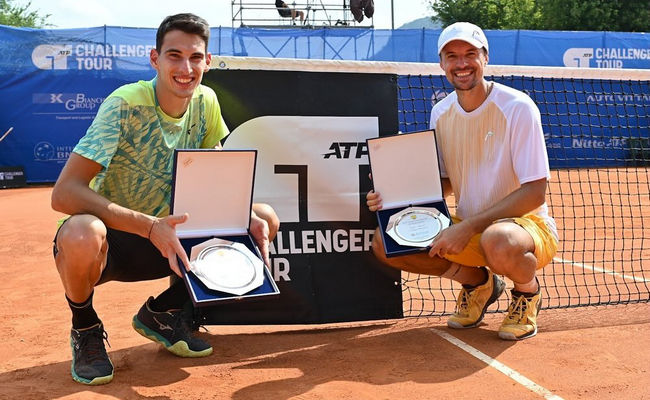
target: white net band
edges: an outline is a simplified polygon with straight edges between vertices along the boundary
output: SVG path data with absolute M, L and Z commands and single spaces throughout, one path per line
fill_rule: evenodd
M 420 63 L 373 61 L 355 61 L 300 59 L 224 56 L 213 56 L 210 68 L 217 69 L 246 70 L 270 70 L 316 72 L 378 73 L 385 73 L 401 75 L 445 75 L 438 63 Z M 621 80 L 650 80 L 650 70 L 642 69 L 606 69 L 562 67 L 524 66 L 496 65 L 488 65 L 485 72 L 485 76 L 518 76 L 541 77 L 564 79 L 598 79 Z

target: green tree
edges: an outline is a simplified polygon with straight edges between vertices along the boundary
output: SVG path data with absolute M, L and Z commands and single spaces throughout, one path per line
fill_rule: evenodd
M 41 15 L 36 11 L 28 10 L 31 6 L 31 1 L 22 6 L 12 4 L 14 0 L 0 0 L 0 24 L 5 25 L 21 27 L 29 27 L 42 28 L 50 25 L 46 20 L 51 14 Z
M 478 25 L 485 29 L 536 29 L 537 23 L 540 17 L 535 0 L 429 0 L 430 8 L 435 12 L 434 21 L 439 21 L 445 26 L 460 21 L 467 21 Z
M 429 0 L 430 8 L 435 12 L 434 21 L 439 21 L 445 26 L 458 21 L 467 21 L 475 23 L 485 29 L 527 29 L 550 30 L 576 30 L 638 32 L 650 32 L 650 0 Z
M 541 0 L 537 0 L 541 17 L 541 29 L 558 30 L 580 30 L 603 31 L 639 32 L 646 32 L 650 30 L 650 0 Z

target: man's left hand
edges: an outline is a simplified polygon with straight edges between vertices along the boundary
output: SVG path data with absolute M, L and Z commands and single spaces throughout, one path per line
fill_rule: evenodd
M 466 221 L 451 225 L 447 228 L 443 229 L 430 245 L 429 256 L 432 257 L 436 256 L 443 257 L 447 254 L 458 254 L 463 251 L 475 233 Z

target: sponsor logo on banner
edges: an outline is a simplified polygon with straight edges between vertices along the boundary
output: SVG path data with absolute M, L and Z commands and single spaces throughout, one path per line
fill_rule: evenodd
M 73 149 L 73 146 L 59 145 L 55 146 L 49 142 L 45 141 L 41 141 L 34 146 L 34 160 L 41 161 L 65 163 Z
M 327 159 L 331 157 L 339 159 L 349 159 L 351 158 L 360 159 L 368 156 L 367 146 L 366 142 L 333 142 L 327 150 L 331 151 L 323 155 L 323 158 Z
M 63 70 L 68 68 L 68 58 L 71 54 L 72 50 L 70 45 L 45 44 L 46 45 L 40 45 L 35 48 L 32 53 L 32 61 L 36 67 L 46 70 Z
M 627 93 L 623 94 L 619 93 L 612 93 L 608 94 L 590 94 L 586 96 L 586 101 L 590 103 L 609 104 L 619 104 L 635 102 L 635 103 L 644 102 L 650 102 L 650 94 L 643 93 Z
M 564 53 L 563 58 L 564 66 L 569 67 L 590 68 L 588 67 L 605 68 L 625 68 L 625 61 L 637 60 L 650 61 L 650 48 L 569 48 Z
M 446 97 L 449 93 L 446 92 L 442 90 L 435 90 L 431 97 L 431 102 L 432 106 Z
M 64 120 L 75 119 L 92 119 L 96 113 L 98 108 L 105 99 L 104 97 L 97 97 L 91 96 L 85 93 L 33 93 L 31 103 L 41 105 L 47 110 L 44 112 L 37 112 L 33 114 L 43 114 L 54 115 L 56 119 Z
M 547 149 L 550 148 L 562 148 L 561 138 L 556 138 L 552 136 L 550 132 L 544 132 L 544 137 Z
M 573 138 L 572 140 L 571 147 L 575 149 L 627 149 L 627 142 L 628 138 L 624 137 L 614 138 L 615 137 L 609 138 L 598 138 L 594 139 L 590 138 Z
M 36 46 L 32 52 L 32 62 L 37 68 L 45 70 L 64 70 L 68 69 L 79 70 L 114 70 L 114 60 L 117 58 L 146 58 L 146 61 L 143 60 L 143 65 L 148 65 L 148 59 L 151 49 L 155 47 L 150 45 L 104 44 L 92 43 L 80 43 L 76 44 L 44 44 Z
M 300 223 L 304 228 L 297 230 L 280 230 L 270 250 L 273 257 L 274 280 L 289 280 L 290 261 L 282 255 L 358 252 L 369 252 L 374 229 L 323 229 L 320 223 L 345 222 L 352 223 L 360 221 L 360 166 L 369 164 L 366 139 L 378 136 L 378 117 L 314 117 L 292 116 L 263 116 L 247 121 L 235 129 L 229 136 L 224 145 L 224 149 L 257 148 L 258 154 L 254 193 L 254 201 L 268 203 L 275 209 L 282 223 Z

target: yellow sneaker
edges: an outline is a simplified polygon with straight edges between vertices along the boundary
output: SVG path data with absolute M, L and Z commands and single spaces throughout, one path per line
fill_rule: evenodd
M 478 286 L 473 289 L 462 288 L 457 299 L 456 312 L 448 319 L 447 324 L 450 328 L 460 329 L 476 327 L 482 320 L 489 305 L 495 302 L 503 292 L 505 288 L 505 283 L 499 276 L 494 274 L 487 268 L 488 278 L 485 284 Z
M 531 297 L 527 297 L 521 294 L 517 294 L 512 290 L 512 300 L 505 318 L 499 330 L 498 335 L 501 339 L 508 340 L 521 340 L 536 335 L 537 331 L 537 324 L 536 320 L 542 302 L 541 293 L 538 289 L 538 293 Z

